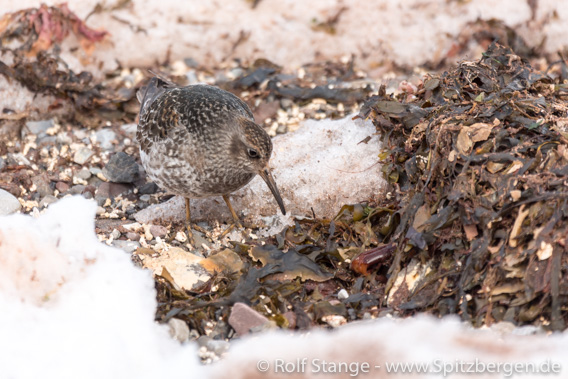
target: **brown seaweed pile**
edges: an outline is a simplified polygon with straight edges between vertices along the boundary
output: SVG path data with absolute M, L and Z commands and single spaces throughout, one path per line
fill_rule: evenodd
M 384 172 L 392 187 L 392 203 L 398 215 L 397 227 L 387 241 L 397 243 L 386 289 L 391 307 L 415 311 L 429 311 L 440 314 L 456 313 L 478 326 L 504 320 L 517 324 L 534 323 L 558 330 L 565 329 L 568 294 L 568 276 L 566 248 L 568 225 L 568 109 L 566 101 L 568 85 L 532 69 L 530 65 L 507 48 L 494 43 L 478 62 L 465 62 L 439 76 L 429 76 L 415 94 L 404 93 L 396 98 L 381 92 L 367 101 L 359 117 L 370 118 L 383 135 L 386 146 Z

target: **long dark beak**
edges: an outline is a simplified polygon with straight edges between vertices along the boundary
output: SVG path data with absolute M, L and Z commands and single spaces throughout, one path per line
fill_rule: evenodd
M 271 191 L 277 202 L 280 208 L 283 215 L 286 215 L 286 211 L 280 194 L 273 177 L 271 173 L 268 169 L 264 169 L 259 172 L 259 174 L 266 183 Z

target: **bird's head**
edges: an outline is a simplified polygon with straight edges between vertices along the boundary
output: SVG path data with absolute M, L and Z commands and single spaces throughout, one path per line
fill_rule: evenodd
M 275 198 L 283 214 L 287 214 L 280 194 L 270 170 L 269 166 L 269 162 L 272 152 L 272 142 L 269 136 L 263 128 L 251 120 L 244 118 L 240 118 L 238 122 L 241 132 L 233 138 L 231 146 L 231 155 L 239 162 L 239 166 L 252 174 L 257 174 L 261 176 L 268 186 Z

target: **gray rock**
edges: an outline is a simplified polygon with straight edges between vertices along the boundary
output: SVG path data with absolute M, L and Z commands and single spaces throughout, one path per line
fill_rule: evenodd
M 281 108 L 286 109 L 291 108 L 293 105 L 294 104 L 292 100 L 290 99 L 284 98 L 280 100 L 280 102 Z
M 141 195 L 139 199 L 144 202 L 149 202 L 151 200 L 151 196 L 149 195 Z
M 26 122 L 26 125 L 27 129 L 39 139 L 45 136 L 47 130 L 55 125 L 55 123 L 53 119 L 49 119 L 51 120 L 30 121 Z
M 259 330 L 271 322 L 268 319 L 244 303 L 236 302 L 231 311 L 228 322 L 238 335 L 244 335 L 249 333 L 254 330 Z
M 70 188 L 69 193 L 73 195 L 78 195 L 82 194 L 86 187 L 87 186 L 82 185 L 78 184 L 80 185 L 74 185 L 74 186 Z
M 129 124 L 125 124 L 120 127 L 120 128 L 128 138 L 133 139 L 135 138 L 137 130 L 137 125 L 136 123 L 133 123 Z
M 0 158 L 0 171 L 2 171 L 2 170 L 6 165 L 6 164 L 5 160 L 1 157 Z
M 140 187 L 138 192 L 141 194 L 153 194 L 157 192 L 158 191 L 158 187 L 155 183 L 151 182 L 148 182 L 146 183 Z
M 184 62 L 188 67 L 193 68 L 197 68 L 199 67 L 199 63 L 193 58 L 191 57 L 187 57 L 189 58 L 184 58 Z
M 55 196 L 49 195 L 45 195 L 47 196 L 43 197 L 39 204 L 39 207 L 42 208 L 46 207 L 55 202 L 58 200 Z
M 84 168 L 78 172 L 74 175 L 80 179 L 85 180 L 89 179 L 91 177 L 91 173 L 88 169 Z
M 78 164 L 83 165 L 94 154 L 92 150 L 86 147 L 80 147 L 75 153 L 73 157 L 73 161 Z
M 95 133 L 96 140 L 100 147 L 105 150 L 109 150 L 113 148 L 113 141 L 116 140 L 116 134 L 113 130 L 109 129 L 101 129 Z
M 50 181 L 46 173 L 42 173 L 31 178 L 32 183 L 36 186 L 36 192 L 39 193 L 40 197 L 44 197 L 48 195 L 52 195 L 53 194 L 53 190 L 50 185 Z
M 188 325 L 182 320 L 175 318 L 171 318 L 168 322 L 170 336 L 174 339 L 178 341 L 183 343 L 189 339 L 190 331 Z
M 214 353 L 215 355 L 219 357 L 226 352 L 227 352 L 230 346 L 229 342 L 222 340 L 216 340 L 211 338 L 207 336 L 200 336 L 197 341 L 198 345 L 205 348 L 209 351 Z
M 117 240 L 112 241 L 112 245 L 120 249 L 121 249 L 127 253 L 132 253 L 138 248 L 141 246 L 139 242 L 135 241 Z
M 0 188 L 0 216 L 8 215 L 16 212 L 21 209 L 21 205 L 17 198 L 10 193 Z
M 131 183 L 138 179 L 140 174 L 138 165 L 134 158 L 123 152 L 118 152 L 112 156 L 107 164 L 103 169 L 103 174 L 109 181 L 117 183 Z
M 151 225 L 150 228 L 150 232 L 154 237 L 158 237 L 163 238 L 167 235 L 168 230 L 166 227 L 159 225 Z

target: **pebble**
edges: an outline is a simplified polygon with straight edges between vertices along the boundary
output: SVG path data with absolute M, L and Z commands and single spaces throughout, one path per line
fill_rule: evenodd
M 155 183 L 151 182 L 147 182 L 139 188 L 138 192 L 141 194 L 146 195 L 154 194 L 158 191 L 158 187 Z
M 138 233 L 132 232 L 127 232 L 125 236 L 126 236 L 126 238 L 132 241 L 139 241 L 140 237 Z
M 43 197 L 39 204 L 40 209 L 41 208 L 44 208 L 57 201 L 58 200 L 55 196 L 51 195 L 45 195 L 47 196 Z
M 171 318 L 168 322 L 170 336 L 174 339 L 182 343 L 187 341 L 190 335 L 190 331 L 187 323 L 182 320 L 175 318 Z
M 113 240 L 112 245 L 116 247 L 121 249 L 127 253 L 133 253 L 137 248 L 141 247 L 140 243 L 136 241 L 117 240 Z
M 349 297 L 349 293 L 344 289 L 341 289 L 338 293 L 337 295 L 338 299 L 343 300 L 347 299 Z
M 291 108 L 294 104 L 294 103 L 291 99 L 283 98 L 280 100 L 280 104 L 282 109 L 286 109 Z
M 102 149 L 107 150 L 109 150 L 113 148 L 113 141 L 117 140 L 116 134 L 113 130 L 106 128 L 107 129 L 102 129 L 98 131 L 95 133 L 96 141 Z
M 21 205 L 17 198 L 10 193 L 0 188 L 0 216 L 8 215 L 16 212 L 21 209 Z
M 44 197 L 48 195 L 52 195 L 53 191 L 50 185 L 51 182 L 47 176 L 48 175 L 44 173 L 35 176 L 31 178 L 32 183 L 36 186 L 36 192 L 39 193 L 40 197 Z
M 253 330 L 258 330 L 270 323 L 270 321 L 264 316 L 244 303 L 236 302 L 232 308 L 228 322 L 238 335 L 244 335 L 249 333 Z
M 78 164 L 82 165 L 87 162 L 88 158 L 89 160 L 93 154 L 94 154 L 92 150 L 86 147 L 80 147 L 75 153 L 73 157 L 73 161 Z
M 0 171 L 2 171 L 2 170 L 6 165 L 6 164 L 5 160 L 1 157 L 0 158 Z
M 102 170 L 103 174 L 109 181 L 117 183 L 131 183 L 139 178 L 139 166 L 134 158 L 123 152 L 118 152 L 111 157 L 109 161 Z
M 77 195 L 82 194 L 86 187 L 85 185 L 77 184 L 79 185 L 74 185 L 74 186 L 70 188 L 69 192 L 73 195 Z
M 87 168 L 83 168 L 78 172 L 74 175 L 80 179 L 85 180 L 89 179 L 91 177 L 91 173 Z
M 230 346 L 229 342 L 224 340 L 219 340 L 213 339 L 207 336 L 202 336 L 198 338 L 197 342 L 199 346 L 205 347 L 208 351 L 213 352 L 216 356 L 220 357 L 222 355 L 227 352 Z
M 104 201 L 108 198 L 113 198 L 132 189 L 132 185 L 119 183 L 115 183 L 103 182 L 98 187 L 95 194 L 95 198 L 97 201 L 102 200 Z
M 118 229 L 113 229 L 113 230 L 110 234 L 111 237 L 115 240 L 117 240 L 121 235 L 120 231 L 116 230 Z
M 151 225 L 149 230 L 151 234 L 155 237 L 159 237 L 162 238 L 166 236 L 168 231 L 169 230 L 165 227 L 160 225 Z
M 49 119 L 51 120 L 30 121 L 26 122 L 26 126 L 29 131 L 33 134 L 37 136 L 37 140 L 45 136 L 48 129 L 56 125 L 53 119 Z
M 140 201 L 147 202 L 149 202 L 151 200 L 151 196 L 146 194 L 147 195 L 143 195 L 139 197 Z
M 100 216 L 101 215 L 105 213 L 106 211 L 103 207 L 99 206 L 98 206 L 96 210 L 96 215 Z
M 60 193 L 64 193 L 68 191 L 70 187 L 67 183 L 60 181 L 56 183 L 56 188 Z
M 135 138 L 137 130 L 137 124 L 135 123 L 131 123 L 129 124 L 125 124 L 120 127 L 120 128 L 128 138 L 133 139 Z

